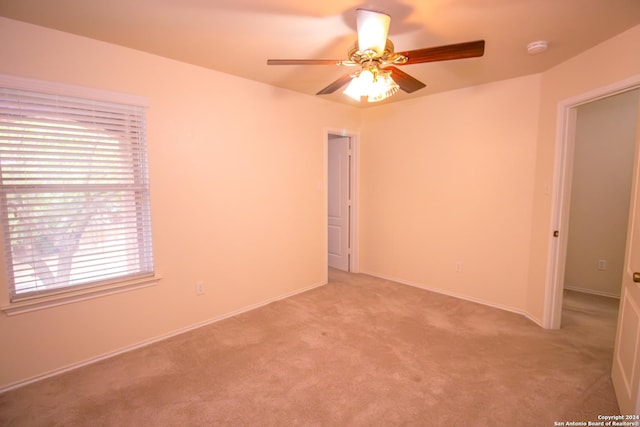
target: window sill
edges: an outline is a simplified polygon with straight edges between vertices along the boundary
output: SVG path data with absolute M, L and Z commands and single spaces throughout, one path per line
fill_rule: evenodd
M 157 275 L 153 275 L 120 282 L 51 295 L 15 302 L 0 307 L 0 308 L 6 315 L 11 316 L 77 302 L 101 297 L 118 293 L 126 292 L 156 285 L 162 278 Z

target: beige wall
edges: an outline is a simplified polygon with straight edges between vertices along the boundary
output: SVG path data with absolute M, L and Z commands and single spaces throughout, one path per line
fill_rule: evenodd
M 529 278 L 527 294 L 527 311 L 536 318 L 541 320 L 545 319 L 545 297 L 547 289 L 549 256 L 552 245 L 552 196 L 555 190 L 554 173 L 555 151 L 557 146 L 558 112 L 558 103 L 625 80 L 640 74 L 640 55 L 632 54 L 640 43 L 640 24 L 623 33 L 543 73 L 540 110 L 540 122 L 536 158 L 535 187 L 533 195 L 533 223 L 531 235 L 531 258 L 529 266 Z
M 522 312 L 526 306 L 526 297 L 537 134 L 540 76 L 535 75 L 454 91 L 366 110 L 361 149 L 361 268 L 365 272 Z M 462 272 L 456 272 L 456 262 L 462 262 Z
M 325 128 L 359 130 L 360 110 L 116 46 L 0 18 L 0 73 L 4 73 L 145 96 L 149 99 L 148 130 L 153 231 L 156 268 L 163 279 L 157 286 L 10 317 L 0 313 L 0 387 L 130 346 L 252 305 L 323 283 L 326 279 L 326 251 Z M 6 278 L 2 271 L 0 305 L 7 304 Z M 195 282 L 203 280 L 207 291 L 202 297 L 195 294 Z
M 640 90 L 634 90 L 588 103 L 577 107 L 577 116 L 573 163 L 568 241 L 564 288 L 611 296 L 620 296 L 631 190 L 632 172 L 635 148 L 638 106 Z M 599 260 L 605 260 L 605 270 L 598 266 Z

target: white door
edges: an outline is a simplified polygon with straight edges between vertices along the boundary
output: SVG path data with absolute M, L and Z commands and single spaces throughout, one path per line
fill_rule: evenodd
M 350 151 L 350 137 L 337 137 L 329 134 L 328 144 L 328 266 L 349 272 L 349 261 L 350 253 L 349 249 L 350 215 L 350 164 L 351 160 Z
M 612 373 L 612 379 L 621 414 L 630 415 L 640 415 L 640 271 L 640 124 L 637 129 L 636 148 L 636 157 L 634 169 L 634 179 L 629 230 L 618 321 L 618 326 L 614 350 Z M 636 419 L 628 421 L 640 421 Z

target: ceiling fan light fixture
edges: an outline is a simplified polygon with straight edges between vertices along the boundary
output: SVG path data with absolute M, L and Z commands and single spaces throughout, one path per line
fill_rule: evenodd
M 362 97 L 366 97 L 369 102 L 377 102 L 385 99 L 391 96 L 397 92 L 399 87 L 391 77 L 389 71 L 375 69 L 372 71 L 366 67 L 356 75 L 349 84 L 343 93 L 355 100 L 360 101 Z
M 400 89 L 410 94 L 427 86 L 395 66 L 480 57 L 484 55 L 485 40 L 479 40 L 400 52 L 396 53 L 394 45 L 387 37 L 391 18 L 387 13 L 366 9 L 356 9 L 356 19 L 358 40 L 348 49 L 348 60 L 308 59 L 267 59 L 267 65 L 331 65 L 360 67 L 355 73 L 344 74 L 324 88 L 315 95 L 330 95 L 349 83 L 343 93 L 359 102 L 366 96 L 368 102 L 377 102 L 392 96 Z
M 375 51 L 375 57 L 383 55 L 387 41 L 388 30 L 390 23 L 390 17 L 387 13 L 362 9 L 357 9 L 357 13 L 356 20 L 358 36 L 358 49 L 360 52 Z

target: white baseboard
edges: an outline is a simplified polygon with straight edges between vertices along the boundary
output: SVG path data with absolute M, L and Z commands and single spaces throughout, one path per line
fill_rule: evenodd
M 85 366 L 134 350 L 138 349 L 199 328 L 264 306 L 274 302 L 288 298 L 327 284 L 326 280 L 295 291 L 272 298 L 266 300 L 195 324 L 128 346 L 94 357 L 56 369 L 51 371 L 9 384 L 0 388 L 0 394 L 33 383 Z
M 564 289 L 567 290 L 579 292 L 589 294 L 607 297 L 616 299 L 620 299 L 620 295 L 617 295 L 613 293 L 600 291 L 584 288 L 573 286 L 565 286 Z
M 361 273 L 387 280 L 396 282 L 428 291 L 453 297 L 459 299 L 476 303 L 516 314 L 523 316 L 541 327 L 544 327 L 542 321 L 524 310 L 487 301 L 452 292 L 437 288 L 430 287 L 425 285 L 396 278 L 372 272 L 361 271 Z

